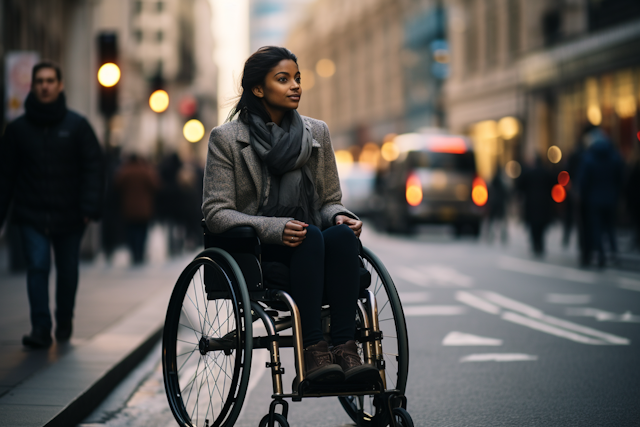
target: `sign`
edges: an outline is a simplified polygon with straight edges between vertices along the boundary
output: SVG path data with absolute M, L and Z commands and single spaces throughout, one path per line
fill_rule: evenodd
M 10 122 L 24 113 L 24 102 L 31 88 L 31 75 L 33 66 L 41 60 L 38 52 L 30 51 L 9 51 L 5 56 L 5 119 Z

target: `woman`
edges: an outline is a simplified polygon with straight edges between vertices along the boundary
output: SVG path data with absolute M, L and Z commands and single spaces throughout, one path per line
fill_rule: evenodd
M 231 112 L 226 123 L 212 130 L 205 174 L 203 212 L 208 227 L 214 234 L 239 226 L 250 226 L 255 229 L 263 244 L 262 262 L 280 262 L 289 266 L 291 294 L 299 308 L 301 315 L 306 377 L 312 382 L 365 382 L 380 378 L 373 365 L 363 365 L 354 342 L 356 308 L 359 289 L 358 239 L 363 223 L 341 204 L 341 193 L 336 165 L 328 129 L 324 122 L 299 115 L 297 110 L 302 92 L 296 56 L 287 49 L 279 47 L 262 47 L 247 59 L 243 72 L 241 97 Z M 320 317 L 323 294 L 331 306 L 331 349 L 323 337 Z

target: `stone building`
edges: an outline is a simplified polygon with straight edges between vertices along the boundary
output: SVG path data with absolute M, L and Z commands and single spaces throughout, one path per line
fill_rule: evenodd
M 381 143 L 386 135 L 415 130 L 420 127 L 438 125 L 442 115 L 439 103 L 439 87 L 432 73 L 432 43 L 438 41 L 445 43 L 443 16 L 435 1 L 421 0 L 379 0 L 359 1 L 319 0 L 312 4 L 306 16 L 291 32 L 286 44 L 299 58 L 304 92 L 299 112 L 328 122 L 335 148 L 345 148 L 370 142 Z M 440 26 L 440 32 L 432 25 L 422 32 L 429 22 Z M 445 76 L 446 70 L 439 73 L 440 79 Z
M 638 104 L 640 93 L 640 3 L 632 0 L 593 1 L 589 0 L 544 0 L 532 2 L 521 0 L 446 0 L 448 15 L 448 36 L 451 52 L 451 74 L 445 86 L 445 103 L 448 127 L 455 132 L 468 133 L 474 137 L 480 170 L 485 177 L 492 177 L 497 165 L 503 166 L 510 160 L 529 162 L 536 156 L 546 158 L 548 147 L 557 146 L 566 157 L 573 149 L 586 123 L 601 125 L 612 137 L 627 159 L 632 156 L 638 121 Z

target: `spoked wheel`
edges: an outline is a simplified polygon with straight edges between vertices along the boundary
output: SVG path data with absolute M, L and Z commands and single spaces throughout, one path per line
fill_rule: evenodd
M 289 424 L 287 420 L 283 415 L 276 413 L 274 415 L 274 427 L 289 427 Z M 269 414 L 266 414 L 261 420 L 259 424 L 259 427 L 268 427 L 269 423 Z
M 210 249 L 203 252 L 185 268 L 178 280 L 171 296 L 166 317 L 163 335 L 163 372 L 165 388 L 169 404 L 178 424 L 183 427 L 232 426 L 239 415 L 248 386 L 251 361 L 252 340 L 250 303 L 243 277 L 237 265 L 228 253 L 218 249 Z
M 376 299 L 378 312 L 379 326 L 382 333 L 382 350 L 384 358 L 384 373 L 387 390 L 397 389 L 401 394 L 405 393 L 408 371 L 409 355 L 407 331 L 404 314 L 396 288 L 387 270 L 377 256 L 365 247 L 362 259 L 364 266 L 371 274 L 371 283 L 368 289 L 372 291 Z M 372 426 L 374 417 L 388 417 L 388 414 L 382 414 L 382 409 L 374 405 L 374 396 L 348 396 L 346 397 L 339 397 L 341 404 L 352 420 L 360 426 Z M 362 354 L 361 344 L 358 344 L 359 350 Z M 359 318 L 356 325 L 359 326 Z
M 398 427 L 415 427 L 412 419 L 408 412 L 403 408 L 399 407 L 393 409 L 393 415 L 395 422 Z

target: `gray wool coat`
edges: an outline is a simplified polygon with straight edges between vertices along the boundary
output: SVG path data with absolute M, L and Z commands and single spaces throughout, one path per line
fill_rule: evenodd
M 202 209 L 207 226 L 213 233 L 219 233 L 238 226 L 250 226 L 254 228 L 262 242 L 266 244 L 281 244 L 285 224 L 295 218 L 265 217 L 260 215 L 259 196 L 269 184 L 265 166 L 251 146 L 249 127 L 239 120 L 233 120 L 213 129 L 209 138 L 208 153 L 204 179 L 204 189 Z M 341 202 L 342 196 L 334 154 L 327 125 L 323 121 L 301 116 L 305 124 L 311 130 L 313 141 L 312 154 L 307 164 L 314 179 L 315 187 L 321 201 L 320 215 L 323 229 L 334 224 L 336 214 L 342 214 L 358 219 L 358 217 L 343 206 Z

